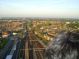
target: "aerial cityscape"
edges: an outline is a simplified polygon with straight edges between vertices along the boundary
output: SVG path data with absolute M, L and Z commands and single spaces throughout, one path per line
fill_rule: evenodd
M 79 59 L 79 1 L 77 0 L 0 0 L 0 59 Z
M 67 19 L 63 20 L 55 19 L 56 18 L 52 19 L 54 18 L 50 19 L 44 19 L 46 20 L 42 19 L 36 19 L 26 18 L 23 20 L 17 19 L 11 20 L 13 19 L 8 19 L 4 20 L 0 19 L 0 58 L 3 59 L 10 59 L 8 58 L 15 59 L 44 59 L 45 50 L 48 46 L 54 39 L 58 34 L 59 33 L 62 31 L 71 31 L 71 32 L 75 31 L 79 31 L 79 20 L 72 19 L 72 20 Z

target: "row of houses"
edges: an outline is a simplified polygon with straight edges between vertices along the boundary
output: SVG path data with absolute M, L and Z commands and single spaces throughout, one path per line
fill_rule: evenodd
M 23 29 L 24 25 L 24 22 L 20 21 L 0 21 L 0 31 L 17 31 Z

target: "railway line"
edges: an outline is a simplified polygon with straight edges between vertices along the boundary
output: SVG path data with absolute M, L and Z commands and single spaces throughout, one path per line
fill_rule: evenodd
M 38 40 L 35 35 L 35 34 L 32 33 L 34 32 L 29 32 L 29 33 L 28 37 L 29 35 L 28 45 L 29 49 L 28 47 L 29 53 L 29 59 L 45 59 L 43 58 L 44 52 L 44 48 L 45 48 Z M 26 58 L 25 57 L 25 59 L 26 59 Z

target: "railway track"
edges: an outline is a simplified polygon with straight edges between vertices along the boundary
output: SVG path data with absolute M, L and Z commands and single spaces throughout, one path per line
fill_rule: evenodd
M 43 57 L 44 53 L 43 49 L 44 51 L 44 46 L 40 43 L 32 32 L 30 33 L 29 34 L 29 45 L 32 45 L 32 47 L 30 47 L 30 51 L 32 51 L 28 54 L 30 55 L 31 54 L 30 58 L 31 57 L 30 59 L 45 59 Z M 34 55 L 35 55 L 35 56 L 34 57 Z

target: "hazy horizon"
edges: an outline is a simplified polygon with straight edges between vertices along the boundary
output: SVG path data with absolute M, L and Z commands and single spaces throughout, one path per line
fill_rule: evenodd
M 0 0 L 0 17 L 60 17 L 63 18 L 61 17 L 68 18 L 79 18 L 79 0 Z

